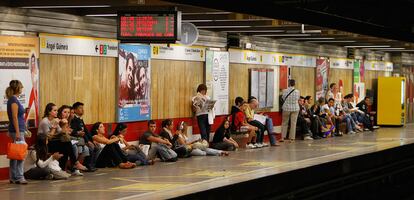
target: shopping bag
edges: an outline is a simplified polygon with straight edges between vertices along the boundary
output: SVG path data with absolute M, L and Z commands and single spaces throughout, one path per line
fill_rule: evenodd
M 11 160 L 24 160 L 26 156 L 27 152 L 27 147 L 28 147 L 26 143 L 8 143 L 7 146 L 7 158 Z

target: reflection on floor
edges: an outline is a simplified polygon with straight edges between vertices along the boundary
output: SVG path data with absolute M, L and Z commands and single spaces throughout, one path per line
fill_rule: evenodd
M 326 139 L 310 141 L 297 141 L 291 144 L 285 143 L 278 147 L 271 147 L 247 150 L 240 150 L 233 152 L 227 157 L 194 157 L 186 159 L 181 159 L 175 163 L 166 163 L 158 162 L 154 165 L 127 170 L 113 168 L 101 169 L 94 173 L 85 173 L 85 177 L 73 177 L 68 180 L 48 181 L 32 181 L 26 186 L 9 184 L 5 181 L 0 181 L 0 193 L 1 199 L 49 199 L 53 200 L 60 199 L 141 199 L 163 199 L 239 182 L 314 165 L 335 160 L 382 150 L 402 145 L 413 143 L 414 139 L 414 125 L 410 124 L 403 128 L 382 128 L 374 132 L 367 132 Z

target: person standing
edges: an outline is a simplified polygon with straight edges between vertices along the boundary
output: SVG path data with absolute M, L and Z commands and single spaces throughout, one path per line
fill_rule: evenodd
M 283 104 L 281 105 L 283 110 L 282 115 L 282 138 L 281 142 L 283 142 L 284 138 L 286 138 L 289 120 L 290 118 L 290 129 L 289 138 L 291 143 L 295 140 L 296 128 L 297 119 L 299 112 L 299 106 L 298 102 L 300 95 L 300 94 L 299 90 L 295 89 L 295 80 L 291 79 L 289 81 L 289 87 L 283 91 L 282 100 L 283 98 Z
M 22 83 L 18 80 L 11 80 L 8 87 L 5 92 L 8 99 L 7 104 L 7 112 L 9 121 L 9 125 L 8 129 L 9 135 L 14 143 L 25 143 L 25 133 L 26 129 L 24 115 L 25 111 L 22 105 L 18 99 L 18 97 L 22 92 L 23 87 Z M 24 177 L 24 164 L 22 160 L 10 160 L 9 179 L 9 183 L 24 184 L 28 184 Z
M 201 136 L 202 139 L 205 140 L 209 141 L 209 136 L 211 127 L 209 123 L 208 114 L 209 110 L 206 110 L 204 106 L 206 102 L 210 98 L 206 95 L 207 91 L 207 86 L 204 84 L 200 84 L 197 89 L 197 95 L 192 98 L 192 103 L 193 113 L 194 111 L 197 118 L 198 125 Z

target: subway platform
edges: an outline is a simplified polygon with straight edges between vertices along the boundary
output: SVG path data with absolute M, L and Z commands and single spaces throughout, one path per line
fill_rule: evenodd
M 168 199 L 172 198 L 183 199 L 348 199 L 385 199 L 389 198 L 396 199 L 412 198 L 414 194 L 409 188 L 414 176 L 414 125 L 410 124 L 404 127 L 384 127 L 372 132 L 365 132 L 357 134 L 311 141 L 304 141 L 298 140 L 293 143 L 284 143 L 280 146 L 257 149 L 243 149 L 233 152 L 227 157 L 194 157 L 180 160 L 175 163 L 168 163 L 158 162 L 151 166 L 139 167 L 128 170 L 113 168 L 101 169 L 93 173 L 87 173 L 82 177 L 72 177 L 68 180 L 46 181 L 30 181 L 29 185 L 20 185 L 10 184 L 6 181 L 0 181 L 0 196 L 2 200 L 39 199 L 49 200 L 64 199 L 115 199 L 119 200 L 136 199 Z

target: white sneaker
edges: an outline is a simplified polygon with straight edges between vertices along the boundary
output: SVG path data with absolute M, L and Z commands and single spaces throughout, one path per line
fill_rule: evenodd
M 305 139 L 303 140 L 313 140 L 313 138 L 309 136 L 307 136 L 303 138 Z
M 264 146 L 260 143 L 257 143 L 255 144 L 256 148 L 262 148 Z
M 262 143 L 263 147 L 268 147 L 269 145 L 270 144 L 264 143 Z
M 346 134 L 355 134 L 357 132 L 351 131 L 350 131 Z
M 377 126 L 373 126 L 373 129 L 379 129 L 381 127 Z
M 77 176 L 83 176 L 83 175 L 77 168 L 76 171 L 75 169 L 73 173 L 72 171 L 72 175 Z
M 257 147 L 251 143 L 247 145 L 246 144 L 246 148 L 251 149 L 253 149 Z
M 364 127 L 364 131 L 369 131 L 371 129 L 365 128 Z

